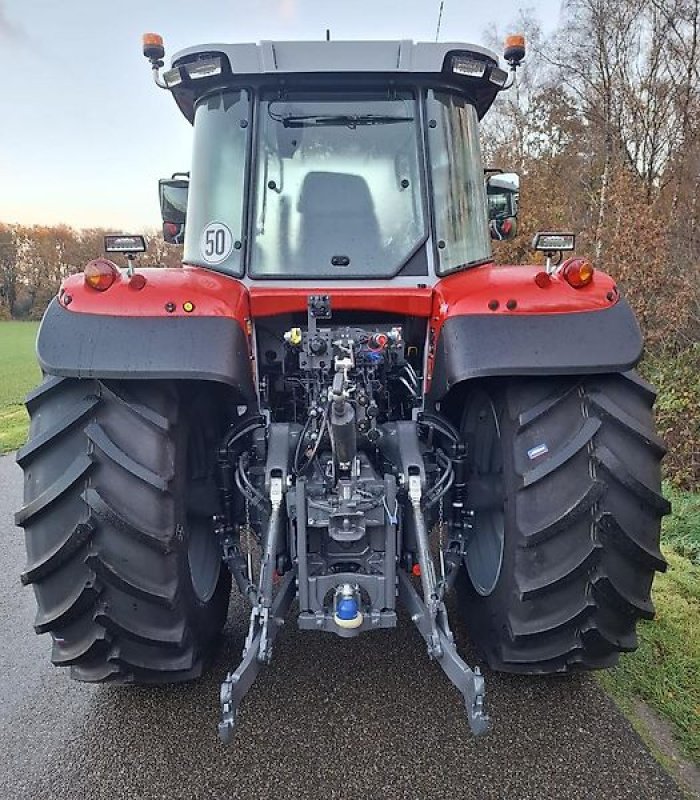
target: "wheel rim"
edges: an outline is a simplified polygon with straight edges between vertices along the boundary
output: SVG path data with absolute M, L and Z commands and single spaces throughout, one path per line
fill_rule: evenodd
M 201 602 L 208 602 L 215 592 L 219 577 L 221 565 L 221 560 L 217 541 L 208 519 L 200 517 L 188 517 L 188 560 L 192 585 L 196 595 Z
M 489 596 L 497 585 L 503 562 L 505 524 L 503 502 L 503 460 L 499 422 L 495 407 L 490 397 L 483 391 L 473 398 L 465 412 L 462 422 L 462 434 L 469 445 L 474 485 L 478 484 L 480 491 L 468 501 L 473 513 L 471 534 L 465 557 L 466 568 L 475 590 L 482 596 Z

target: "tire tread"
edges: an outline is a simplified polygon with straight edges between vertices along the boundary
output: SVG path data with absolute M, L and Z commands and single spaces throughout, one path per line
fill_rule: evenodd
M 637 648 L 636 621 L 655 616 L 650 590 L 654 572 L 667 569 L 659 544 L 661 518 L 671 507 L 661 493 L 659 462 L 667 450 L 654 430 L 652 410 L 656 392 L 634 373 L 570 379 L 568 385 L 561 378 L 513 380 L 505 389 L 495 390 L 505 417 L 504 456 L 512 475 L 510 538 L 513 556 L 491 597 L 479 597 L 463 576 L 460 591 L 467 624 L 492 668 L 503 671 L 539 674 L 610 667 L 621 653 Z M 524 449 L 532 440 L 560 442 L 539 464 L 516 471 L 516 448 Z
M 33 585 L 38 608 L 34 626 L 37 633 L 52 633 L 52 663 L 71 669 L 71 676 L 83 682 L 168 683 L 197 678 L 225 619 L 230 582 L 223 572 L 209 611 L 195 610 L 191 587 L 185 593 L 187 547 L 177 515 L 186 513 L 180 485 L 187 476 L 177 477 L 174 452 L 179 434 L 177 389 L 170 382 L 81 380 L 50 376 L 25 398 L 31 419 L 30 438 L 17 457 L 25 473 L 25 504 L 16 516 L 16 523 L 25 528 L 29 557 L 21 582 Z M 147 466 L 139 462 L 136 452 L 162 454 L 162 459 Z M 132 452 L 129 445 L 134 431 L 140 432 Z M 119 431 L 119 443 L 108 431 Z

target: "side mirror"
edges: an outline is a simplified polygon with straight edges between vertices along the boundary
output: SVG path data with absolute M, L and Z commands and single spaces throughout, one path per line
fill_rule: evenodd
M 493 172 L 486 177 L 489 225 L 491 238 L 497 240 L 506 240 L 514 238 L 517 233 L 517 224 L 519 193 L 519 176 L 515 173 L 500 173 Z
M 186 221 L 189 183 L 189 175 L 185 173 L 176 173 L 171 179 L 160 179 L 159 184 L 159 195 L 163 228 L 163 236 L 166 243 L 173 244 L 183 244 Z M 185 174 L 186 178 L 176 178 L 180 174 Z

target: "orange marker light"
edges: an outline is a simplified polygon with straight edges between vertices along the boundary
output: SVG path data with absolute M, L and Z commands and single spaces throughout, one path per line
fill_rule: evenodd
M 505 44 L 506 48 L 511 47 L 519 47 L 523 49 L 525 48 L 525 38 L 523 34 L 513 34 L 506 37 Z
M 560 272 L 566 281 L 574 288 L 581 288 L 591 283 L 594 273 L 594 269 L 591 263 L 585 258 L 571 258 L 564 262 L 560 268 Z
M 103 258 L 99 258 L 88 262 L 84 269 L 85 284 L 98 291 L 105 291 L 111 287 L 119 275 L 119 271 L 116 265 L 108 259 Z
M 161 60 L 165 54 L 163 39 L 161 35 L 154 33 L 145 33 L 142 38 L 143 48 L 143 55 L 151 60 Z
M 517 67 L 524 58 L 526 53 L 525 38 L 524 34 L 514 34 L 506 37 L 504 47 L 504 59 L 513 67 Z

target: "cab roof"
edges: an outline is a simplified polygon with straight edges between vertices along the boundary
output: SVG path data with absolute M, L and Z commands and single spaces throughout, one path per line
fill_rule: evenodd
M 229 67 L 226 83 L 241 83 L 241 78 L 268 81 L 294 74 L 321 81 L 325 76 L 338 78 L 356 76 L 366 79 L 370 75 L 387 76 L 391 75 L 433 77 L 435 84 L 446 83 L 462 89 L 472 96 L 480 117 L 487 111 L 500 88 L 485 75 L 482 79 L 464 78 L 453 75 L 449 66 L 448 56 L 458 54 L 485 62 L 490 70 L 498 67 L 498 57 L 493 51 L 475 44 L 455 42 L 425 43 L 402 40 L 398 41 L 296 41 L 225 44 L 221 43 L 202 44 L 179 51 L 172 58 L 172 67 L 216 56 L 223 56 Z M 194 115 L 194 105 L 198 96 L 213 87 L 210 81 L 197 82 L 197 87 L 183 84 L 172 91 L 181 112 L 192 122 Z M 223 82 L 220 75 L 215 84 L 219 86 Z

